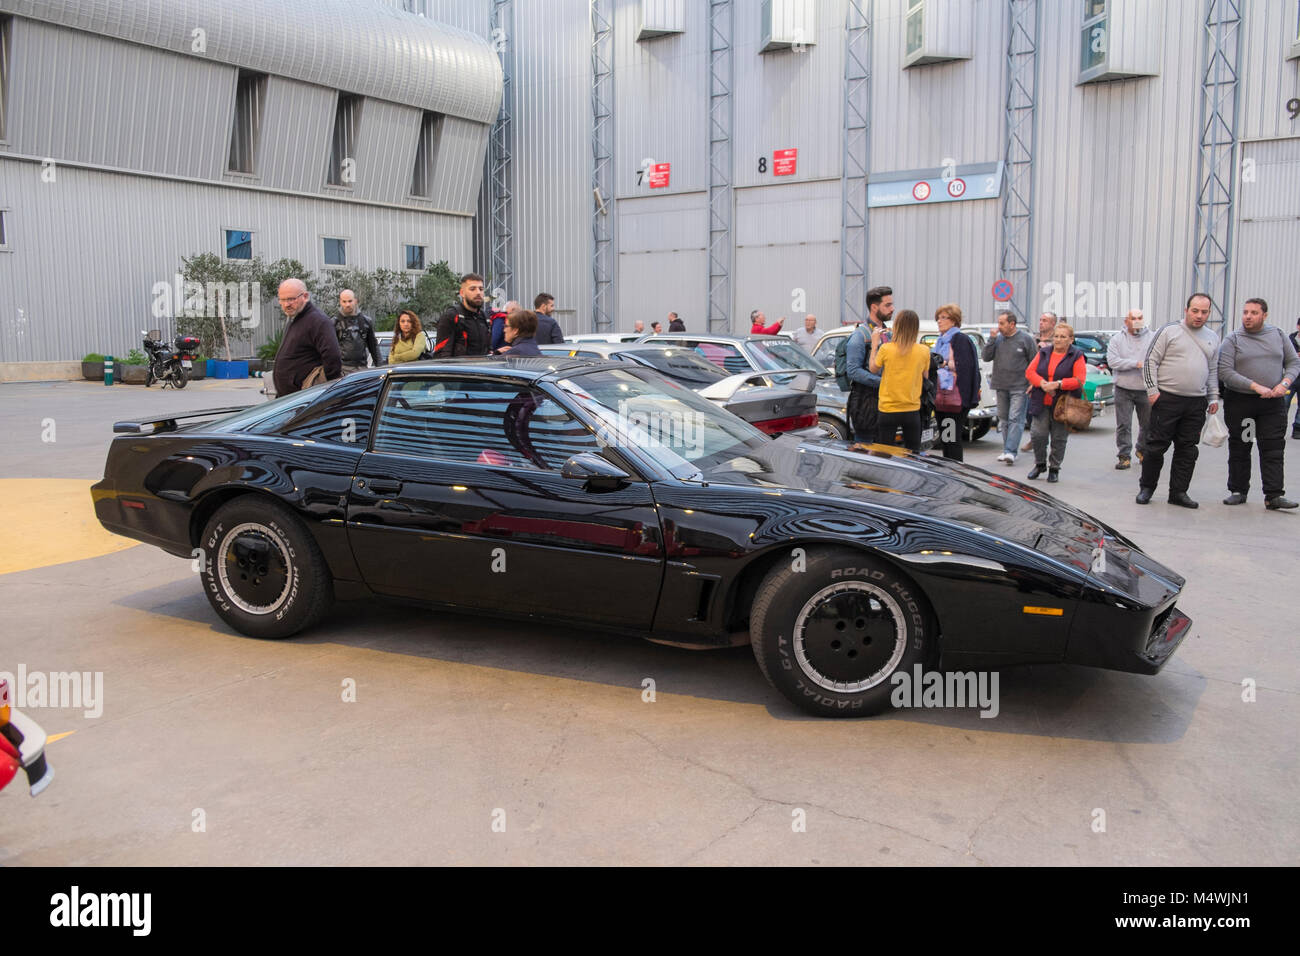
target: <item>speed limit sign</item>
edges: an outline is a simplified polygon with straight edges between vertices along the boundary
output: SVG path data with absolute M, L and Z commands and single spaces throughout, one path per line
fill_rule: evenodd
M 954 178 L 947 184 L 947 191 L 952 198 L 960 198 L 966 190 L 966 185 L 963 179 L 958 178 Z

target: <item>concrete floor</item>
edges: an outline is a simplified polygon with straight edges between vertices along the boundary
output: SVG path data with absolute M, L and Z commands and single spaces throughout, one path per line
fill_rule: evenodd
M 1226 449 L 1204 449 L 1191 494 L 1203 503 L 1197 512 L 1133 502 L 1137 472 L 1114 472 L 1113 414 L 1071 440 L 1057 494 L 1117 526 L 1189 579 L 1181 606 L 1196 622 L 1192 634 L 1160 676 L 1145 677 L 1063 666 L 1003 671 L 999 716 L 981 720 L 975 710 L 905 711 L 862 721 L 805 718 L 763 680 L 748 649 L 696 653 L 563 628 L 503 623 L 376 603 L 340 605 L 323 627 L 289 642 L 258 641 L 235 634 L 213 614 L 188 563 L 143 545 L 105 554 L 90 540 L 93 515 L 63 510 L 12 479 L 100 478 L 112 421 L 159 409 L 191 409 L 258 400 L 255 383 L 201 382 L 179 393 L 79 383 L 0 385 L 0 429 L 9 438 L 0 476 L 0 524 L 42 507 L 63 561 L 0 574 L 0 670 L 102 671 L 105 679 L 102 717 L 67 708 L 31 710 L 55 740 L 47 749 L 58 776 L 34 801 L 17 781 L 0 794 L 0 864 L 709 864 L 1274 865 L 1300 862 L 1300 818 L 1294 798 L 1300 711 L 1293 582 L 1300 514 L 1265 512 L 1258 490 L 1245 508 L 1223 507 Z M 1001 448 L 992 435 L 966 450 L 969 462 L 1024 477 L 1030 455 L 1009 469 L 992 461 Z M 641 699 L 647 676 L 656 683 L 656 702 Z M 1247 679 L 1257 686 L 1255 702 L 1242 700 Z M 356 682 L 355 703 L 342 700 L 347 681 Z M 1287 442 L 1294 475 L 1300 442 Z M 41 441 L 52 418 L 57 440 Z

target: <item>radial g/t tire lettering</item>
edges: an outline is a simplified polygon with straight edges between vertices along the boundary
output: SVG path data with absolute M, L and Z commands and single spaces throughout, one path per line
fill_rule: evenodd
M 890 676 L 901 671 L 910 673 L 915 664 L 930 665 L 937 646 L 937 630 L 929 603 L 916 584 L 885 562 L 845 547 L 809 550 L 802 571 L 783 561 L 769 572 L 759 588 L 751 613 L 750 627 L 753 651 L 761 670 L 771 683 L 794 704 L 811 714 L 830 717 L 864 717 L 889 709 L 893 687 Z
M 325 562 L 308 530 L 286 505 L 259 495 L 245 495 L 221 505 L 208 522 L 200 539 L 204 560 L 202 578 L 205 594 L 220 617 L 239 632 L 259 638 L 286 638 L 317 623 L 332 603 L 332 580 Z

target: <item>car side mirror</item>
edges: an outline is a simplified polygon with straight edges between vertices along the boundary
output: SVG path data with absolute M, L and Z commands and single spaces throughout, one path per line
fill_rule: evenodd
M 562 467 L 561 476 L 565 478 L 584 481 L 589 489 L 596 490 L 610 490 L 618 488 L 632 478 L 628 473 L 599 455 L 592 453 L 580 453 L 569 458 Z

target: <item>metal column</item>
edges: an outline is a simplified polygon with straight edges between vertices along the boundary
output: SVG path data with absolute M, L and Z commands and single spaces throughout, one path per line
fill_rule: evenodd
M 593 266 L 592 304 L 593 327 L 596 332 L 612 332 L 611 304 L 610 299 L 614 268 L 614 246 L 612 141 L 613 137 L 612 114 L 613 91 L 612 58 L 613 43 L 610 16 L 610 0 L 590 0 L 591 30 L 592 104 Z
M 1242 39 L 1240 0 L 1205 0 L 1205 16 L 1202 42 L 1203 68 L 1198 126 L 1199 144 L 1195 230 L 1195 257 L 1192 282 L 1194 290 L 1207 293 L 1213 302 L 1209 323 L 1221 333 L 1225 325 L 1225 309 L 1230 310 L 1231 274 L 1239 102 L 1239 64 Z
M 709 163 L 708 312 L 707 325 L 709 333 L 725 333 L 731 331 L 733 241 L 731 232 L 733 195 L 732 191 L 733 65 L 732 56 L 733 12 L 731 0 L 709 0 Z
M 1002 248 L 1000 261 L 1001 277 L 1014 285 L 1014 294 L 1007 304 L 1022 324 L 1036 311 L 1036 298 L 1033 292 L 1032 228 L 1036 97 L 1038 81 L 1039 12 L 1038 0 L 1008 0 L 1007 89 L 1005 111 L 1004 193 L 1002 211 Z
M 513 31 L 512 0 L 494 0 L 491 18 L 491 36 L 499 48 L 503 76 L 501 107 L 490 134 L 489 158 L 490 248 L 490 287 L 502 289 L 504 298 L 510 298 L 513 273 L 512 225 L 513 213 L 510 179 L 511 167 L 513 93 L 511 55 L 511 38 Z
M 871 26 L 873 14 L 873 0 L 848 0 L 845 26 L 846 32 L 842 148 L 841 295 L 841 322 L 861 323 L 866 317 L 865 297 L 868 232 L 867 180 L 870 164 L 870 142 L 869 137 Z

